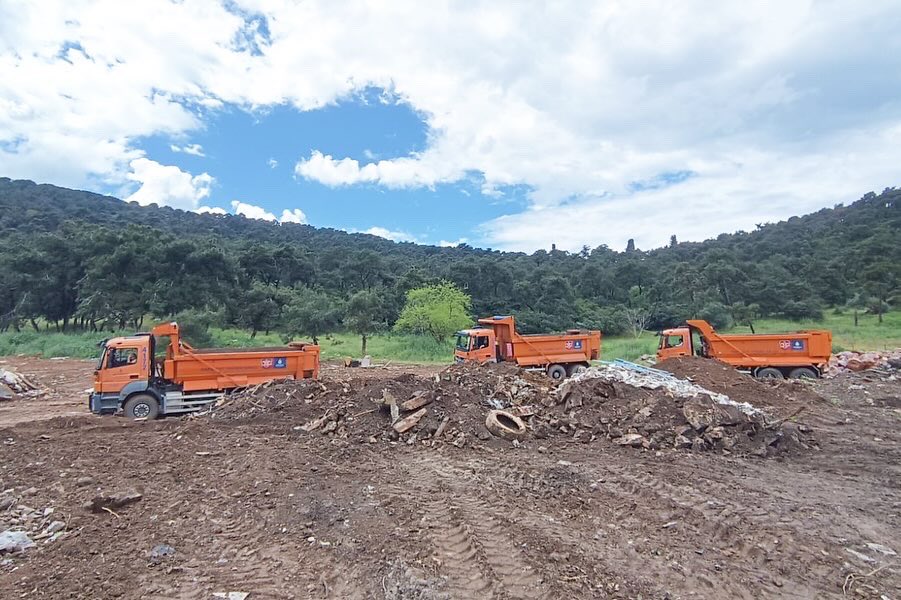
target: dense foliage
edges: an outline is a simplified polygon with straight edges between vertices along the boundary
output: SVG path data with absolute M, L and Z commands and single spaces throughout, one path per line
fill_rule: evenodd
M 598 328 L 610 334 L 667 326 L 694 316 L 707 316 L 719 325 L 752 323 L 759 315 L 796 319 L 815 316 L 827 305 L 877 313 L 896 303 L 901 275 L 901 190 L 888 189 L 879 195 L 871 193 L 851 204 L 699 243 L 677 243 L 647 252 L 630 246 L 622 253 L 602 245 L 576 253 L 540 250 L 528 255 L 467 247 L 441 248 L 394 242 L 373 236 L 293 224 L 280 224 L 227 215 L 194 214 L 165 207 L 142 207 L 109 197 L 29 182 L 0 179 L 0 330 L 49 323 L 60 329 L 142 327 L 145 315 L 161 318 L 204 315 L 214 323 L 242 327 L 253 333 L 272 330 L 314 336 L 342 328 L 364 337 L 389 328 L 397 321 L 409 290 L 447 280 L 471 296 L 474 316 L 514 313 L 524 331 L 558 330 L 575 326 Z

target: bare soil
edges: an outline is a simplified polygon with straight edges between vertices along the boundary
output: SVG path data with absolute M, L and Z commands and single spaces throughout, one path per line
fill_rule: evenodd
M 549 382 L 516 371 L 423 367 L 388 369 L 324 368 L 321 381 L 271 385 L 234 396 L 211 415 L 139 423 L 87 414 L 86 395 L 92 368 L 89 362 L 9 359 L 11 366 L 53 389 L 47 400 L 14 400 L 0 405 L 0 508 L 0 529 L 29 529 L 37 545 L 21 553 L 0 556 L 0 598 L 212 598 L 216 592 L 248 592 L 248 599 L 272 598 L 896 598 L 901 581 L 901 481 L 901 383 L 854 375 L 816 382 L 761 383 L 707 361 L 665 366 L 707 388 L 767 409 L 771 419 L 787 421 L 806 436 L 780 453 L 744 453 L 712 445 L 703 450 L 619 446 L 608 428 L 621 412 L 623 426 L 639 426 L 631 410 L 678 419 L 658 394 L 621 389 L 612 399 L 585 395 L 579 408 L 558 403 Z M 485 434 L 483 422 L 491 403 L 535 407 L 534 429 L 516 444 Z M 399 402 L 428 394 L 427 415 L 409 432 L 393 431 L 385 393 Z M 140 493 L 138 501 L 91 510 L 94 498 Z M 66 524 L 61 537 L 42 537 L 54 519 Z

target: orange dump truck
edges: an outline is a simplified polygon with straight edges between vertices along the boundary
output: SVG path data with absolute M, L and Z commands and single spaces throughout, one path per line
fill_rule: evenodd
M 783 378 L 820 377 L 831 355 L 832 341 L 831 332 L 826 330 L 806 331 L 784 334 L 751 334 L 719 335 L 708 322 L 701 320 L 688 320 L 686 326 L 661 331 L 657 357 L 658 361 L 679 356 L 700 356 L 712 358 L 746 371 L 759 378 Z
M 162 415 L 185 413 L 199 410 L 213 402 L 229 390 L 275 379 L 317 378 L 319 370 L 319 346 L 294 342 L 287 347 L 240 349 L 195 349 L 181 339 L 178 324 L 173 322 L 159 325 L 150 332 L 106 340 L 94 374 L 94 386 L 89 402 L 91 411 L 97 414 L 115 413 L 121 409 L 127 417 L 152 419 Z M 156 359 L 156 337 L 170 337 L 164 358 Z
M 496 316 L 478 320 L 478 327 L 458 332 L 456 338 L 455 361 L 500 362 L 512 362 L 524 368 L 546 370 L 549 376 L 557 381 L 588 367 L 590 360 L 598 360 L 600 353 L 601 331 L 570 330 L 562 334 L 522 335 L 516 332 L 514 316 Z

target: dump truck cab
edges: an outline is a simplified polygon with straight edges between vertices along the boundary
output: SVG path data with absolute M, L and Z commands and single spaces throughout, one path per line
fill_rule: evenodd
M 678 327 L 664 330 L 659 334 L 660 338 L 658 348 L 657 356 L 658 360 L 664 360 L 670 358 L 682 356 L 692 356 L 694 353 L 691 331 L 689 327 Z
M 455 362 L 473 361 L 482 362 L 497 362 L 497 337 L 494 330 L 490 328 L 479 327 L 456 332 L 455 357 Z
M 150 333 L 132 336 L 112 338 L 101 343 L 102 351 L 94 373 L 94 387 L 95 393 L 106 395 L 119 394 L 125 387 L 134 382 L 148 382 L 152 377 L 154 361 L 153 352 L 154 342 L 153 337 Z

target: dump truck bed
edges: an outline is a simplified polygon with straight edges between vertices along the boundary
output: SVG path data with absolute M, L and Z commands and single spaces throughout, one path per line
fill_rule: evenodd
M 709 345 L 708 356 L 738 367 L 751 368 L 763 366 L 775 367 L 816 366 L 826 364 L 831 354 L 832 346 L 831 331 L 806 331 L 783 334 L 736 334 L 724 335 L 716 333 L 705 321 L 689 321 L 689 325 L 700 330 Z
M 553 364 L 586 363 L 599 357 L 600 347 L 600 335 L 592 332 L 543 335 L 514 335 L 509 348 L 502 348 L 505 360 L 514 360 L 518 365 L 526 367 Z
M 207 349 L 203 351 L 181 349 L 179 353 L 164 361 L 163 374 L 166 379 L 181 385 L 185 392 L 201 390 L 222 390 L 251 385 L 282 378 L 297 379 L 318 377 L 319 365 L 319 346 L 239 349 Z

